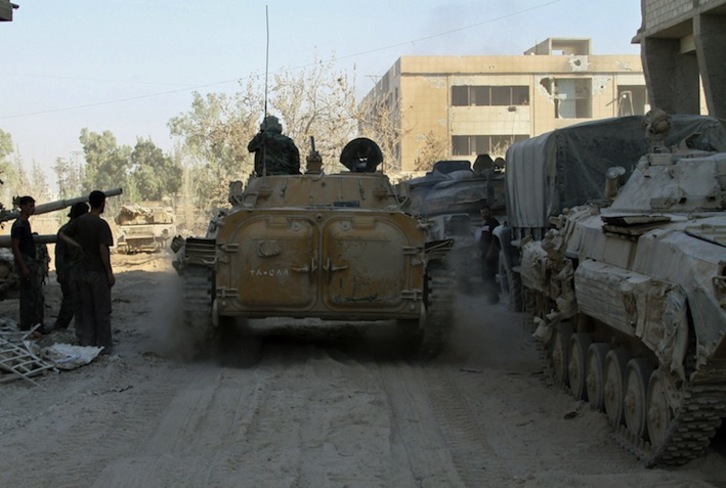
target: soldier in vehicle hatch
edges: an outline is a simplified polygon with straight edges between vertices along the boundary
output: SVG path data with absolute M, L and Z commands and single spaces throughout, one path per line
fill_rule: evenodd
M 300 174 L 300 159 L 299 152 L 292 139 L 282 134 L 282 126 L 276 116 L 266 116 L 260 127 L 260 132 L 248 143 L 248 151 L 256 153 L 254 162 L 255 172 L 258 176 L 271 175 Z

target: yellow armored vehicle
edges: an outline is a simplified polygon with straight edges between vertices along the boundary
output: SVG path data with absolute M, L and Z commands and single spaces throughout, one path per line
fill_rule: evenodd
M 166 248 L 176 233 L 175 216 L 173 211 L 170 207 L 148 206 L 130 204 L 122 206 L 114 220 L 118 227 L 118 235 L 116 245 L 117 252 L 125 254 L 132 254 L 141 252 L 152 253 Z
M 679 147 L 667 147 L 664 143 L 671 121 L 657 110 L 643 120 L 651 139 L 651 151 L 638 162 L 624 186 L 620 181 L 629 169 L 615 166 L 608 170 L 604 196 L 610 202 L 575 207 L 549 220 L 554 227 L 539 241 L 529 237 L 522 240 L 521 271 L 525 308 L 530 313 L 554 383 L 567 387 L 575 398 L 589 401 L 591 406 L 604 411 L 618 441 L 650 466 L 660 464 L 681 464 L 704 453 L 726 412 L 726 152 L 712 152 L 688 148 L 688 138 Z M 709 142 L 720 151 L 726 150 L 724 131 L 711 131 Z
M 310 165 L 316 154 L 308 158 L 308 170 L 305 174 L 252 176 L 245 187 L 238 181 L 230 185 L 229 201 L 231 206 L 211 221 L 205 237 L 176 238 L 171 248 L 178 252 L 174 265 L 183 279 L 185 323 L 189 328 L 212 336 L 232 318 L 290 317 L 295 318 L 312 317 L 329 320 L 377 321 L 394 320 L 408 333 L 422 355 L 431 357 L 440 351 L 450 323 L 454 293 L 454 279 L 446 265 L 446 257 L 452 246 L 452 240 L 431 240 L 428 222 L 405 213 L 388 177 L 375 169 L 382 160 L 380 148 L 371 140 L 360 137 L 347 144 L 339 159 L 349 171 L 327 175 Z

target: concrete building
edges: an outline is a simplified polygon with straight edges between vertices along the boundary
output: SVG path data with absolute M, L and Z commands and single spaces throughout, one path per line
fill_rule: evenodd
M 591 55 L 591 40 L 586 38 L 550 38 L 517 56 L 406 56 L 399 58 L 361 103 L 370 110 L 386 112 L 398 135 L 387 169 L 409 171 L 426 169 L 431 146 L 442 148 L 439 158 L 474 160 L 477 154 L 503 155 L 510 144 L 554 129 L 589 120 L 625 115 L 644 114 L 649 108 L 640 57 L 636 55 Z
M 641 44 L 641 55 L 653 105 L 663 109 L 669 113 L 709 114 L 722 120 L 726 118 L 726 0 L 641 0 L 642 25 L 632 42 Z

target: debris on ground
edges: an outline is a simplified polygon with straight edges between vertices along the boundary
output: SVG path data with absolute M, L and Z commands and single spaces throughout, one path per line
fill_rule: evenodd
M 18 379 L 24 379 L 37 387 L 37 383 L 31 377 L 51 371 L 66 370 L 74 369 L 90 363 L 97 357 L 103 348 L 87 346 L 80 346 L 62 343 L 52 343 L 46 346 L 42 346 L 39 341 L 30 340 L 37 337 L 37 329 L 43 325 L 39 323 L 29 331 L 20 331 L 14 321 L 5 317 L 0 317 L 0 383 L 6 382 Z

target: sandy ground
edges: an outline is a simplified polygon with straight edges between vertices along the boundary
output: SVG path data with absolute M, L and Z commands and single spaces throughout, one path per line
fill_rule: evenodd
M 115 353 L 78 369 L 36 377 L 39 387 L 20 380 L 0 384 L 0 487 L 403 487 L 557 486 L 561 487 L 726 486 L 726 435 L 719 433 L 705 457 L 675 469 L 646 469 L 610 439 L 605 417 L 546 385 L 531 341 L 521 328 L 520 318 L 501 305 L 489 306 L 476 296 L 460 296 L 455 318 L 456 329 L 448 348 L 439 359 L 426 365 L 401 359 L 390 346 L 389 323 L 320 324 L 315 321 L 258 321 L 251 324 L 254 348 L 231 343 L 229 350 L 244 349 L 254 359 L 236 362 L 234 355 L 218 360 L 191 362 L 181 359 L 178 330 L 176 278 L 165 256 L 113 256 L 118 281 L 113 290 Z M 53 281 L 47 288 L 49 318 L 58 310 L 59 288 Z M 17 301 L 0 303 L 0 315 L 17 317 Z M 54 333 L 43 342 L 70 340 L 71 333 Z

